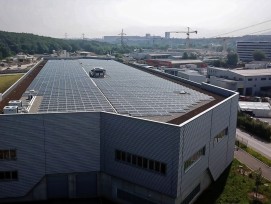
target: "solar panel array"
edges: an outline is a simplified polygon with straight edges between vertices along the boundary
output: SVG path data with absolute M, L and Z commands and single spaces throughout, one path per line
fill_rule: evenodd
M 93 80 L 120 115 L 121 114 L 129 114 L 129 115 L 142 117 L 147 116 L 164 116 L 171 115 L 174 113 L 185 113 L 189 111 L 198 104 L 204 101 L 209 101 L 213 100 L 213 97 L 207 95 L 183 86 L 136 69 L 114 61 L 108 60 L 81 59 L 80 62 L 86 71 L 90 71 L 94 67 L 102 67 L 106 69 L 106 74 L 105 78 L 93 78 Z
M 33 81 L 28 88 L 28 91 L 33 89 L 36 91 L 38 96 L 44 96 L 37 112 L 66 112 L 89 111 L 101 111 L 114 112 L 114 111 L 111 105 L 100 91 L 91 80 L 90 78 L 80 64 L 78 60 L 52 60 L 47 62 L 41 71 L 38 75 Z

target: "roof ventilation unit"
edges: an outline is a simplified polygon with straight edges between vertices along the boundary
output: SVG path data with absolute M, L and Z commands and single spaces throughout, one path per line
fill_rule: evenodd
M 99 67 L 97 67 L 93 68 L 89 73 L 89 76 L 95 78 L 103 78 L 105 76 L 106 72 L 107 71 L 103 68 Z
M 18 106 L 5 106 L 3 110 L 4 114 L 14 114 L 18 113 Z
M 11 100 L 13 101 L 9 101 L 9 106 L 15 106 L 22 107 L 22 101 L 20 100 Z

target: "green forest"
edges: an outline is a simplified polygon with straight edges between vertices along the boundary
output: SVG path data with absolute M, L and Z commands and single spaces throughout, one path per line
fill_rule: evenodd
M 56 39 L 58 38 L 45 37 L 32 34 L 24 33 L 19 33 L 0 31 L 0 59 L 2 59 L 16 54 L 22 52 L 28 54 L 37 54 L 52 53 L 53 50 L 66 50 L 70 52 L 74 52 L 78 50 L 82 50 L 86 51 L 93 52 L 99 55 L 110 53 L 123 53 L 128 52 L 134 48 L 130 47 L 122 47 L 119 45 L 113 45 L 108 43 L 95 41 L 86 40 Z

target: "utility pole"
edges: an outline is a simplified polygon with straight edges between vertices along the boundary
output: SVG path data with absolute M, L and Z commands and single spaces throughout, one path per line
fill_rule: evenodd
M 65 33 L 65 39 L 67 39 L 68 35 L 69 34 Z
M 85 40 L 85 35 L 86 34 L 82 33 L 82 39 Z
M 122 31 L 120 34 L 117 34 L 121 36 L 121 46 L 124 47 L 125 46 L 124 41 L 124 35 L 127 35 L 123 32 L 123 28 Z

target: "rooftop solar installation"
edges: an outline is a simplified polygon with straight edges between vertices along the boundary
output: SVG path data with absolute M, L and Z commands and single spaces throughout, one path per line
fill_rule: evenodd
M 191 89 L 176 83 L 169 81 L 148 73 L 112 60 L 82 59 L 78 60 L 49 60 L 38 75 L 29 86 L 25 94 L 31 90 L 35 90 L 36 96 L 40 98 L 40 104 L 38 107 L 38 112 L 66 112 L 89 111 L 97 111 L 116 112 L 120 114 L 124 114 L 139 117 L 160 117 L 171 116 L 175 114 L 183 114 L 189 112 L 203 103 L 213 100 L 213 97 Z M 106 70 L 105 78 L 90 78 L 88 72 L 96 67 L 100 67 Z
M 204 101 L 209 101 L 213 100 L 213 97 L 196 91 L 189 88 L 161 78 L 129 66 L 116 62 L 117 61 L 105 60 L 81 59 L 80 63 L 84 68 L 88 72 L 95 67 L 103 67 L 106 71 L 105 78 L 94 78 L 92 79 L 112 105 L 118 113 L 141 117 L 152 116 L 168 116 L 177 113 L 185 113 L 190 111 L 197 105 Z
M 77 60 L 49 60 L 45 65 L 41 71 L 38 75 L 33 81 L 28 88 L 28 91 L 35 90 L 37 96 L 42 96 L 42 100 L 40 105 L 37 112 L 66 112 L 89 111 L 101 111 L 114 112 L 114 109 L 98 88 L 95 85 L 91 80 L 85 71 Z

